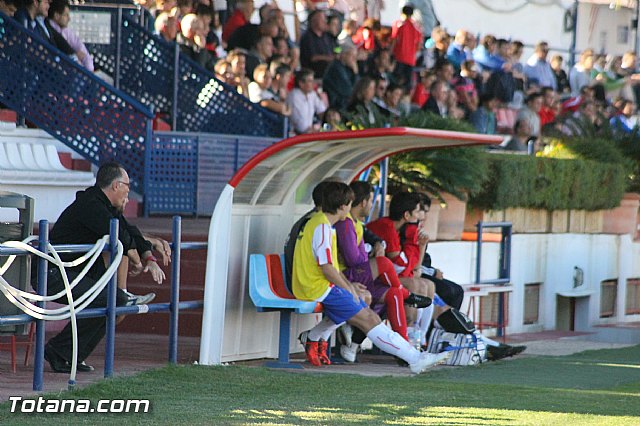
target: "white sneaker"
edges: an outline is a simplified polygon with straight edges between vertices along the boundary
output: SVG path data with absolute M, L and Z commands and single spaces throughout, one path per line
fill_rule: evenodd
M 350 345 L 344 345 L 344 344 L 340 346 L 340 352 L 341 356 L 346 362 L 353 363 L 356 361 L 357 352 L 358 352 L 360 345 L 356 344 L 357 343 L 353 343 Z
M 352 327 L 348 324 L 344 323 L 339 329 L 340 332 L 342 336 L 344 344 L 348 346 L 351 346 L 352 342 L 353 331 Z
M 427 352 L 422 352 L 418 360 L 414 363 L 409 365 L 409 366 L 413 374 L 419 374 L 425 371 L 429 368 L 438 364 L 444 363 L 451 355 L 451 351 L 435 354 Z
M 152 292 L 145 295 L 136 295 L 125 290 L 129 298 L 126 305 L 129 306 L 140 305 L 144 305 L 149 303 L 156 298 L 156 294 Z

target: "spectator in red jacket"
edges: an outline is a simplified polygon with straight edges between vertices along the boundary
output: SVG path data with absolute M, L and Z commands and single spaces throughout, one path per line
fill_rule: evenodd
M 226 43 L 235 30 L 249 23 L 250 18 L 254 10 L 254 4 L 253 0 L 239 0 L 236 4 L 236 8 L 234 12 L 223 26 L 222 37 L 223 42 Z
M 396 81 L 407 89 L 411 88 L 412 82 L 413 68 L 416 64 L 416 54 L 422 43 L 423 36 L 417 26 L 412 19 L 414 9 L 411 5 L 406 5 L 402 8 L 401 19 L 393 24 L 392 33 L 392 49 L 396 62 L 395 75 L 396 73 Z

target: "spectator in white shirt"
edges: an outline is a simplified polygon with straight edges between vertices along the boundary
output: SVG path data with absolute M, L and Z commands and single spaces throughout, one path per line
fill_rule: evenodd
M 312 70 L 303 68 L 295 74 L 295 87 L 289 94 L 286 102 L 291 111 L 290 122 L 293 129 L 297 134 L 316 132 L 320 130 L 319 122 L 314 124 L 314 118 L 318 115 L 324 113 L 327 108 L 326 104 L 321 100 L 314 88 L 315 83 Z

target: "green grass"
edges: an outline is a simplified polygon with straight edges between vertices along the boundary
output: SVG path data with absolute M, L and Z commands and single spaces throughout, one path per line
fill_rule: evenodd
M 304 374 L 236 366 L 219 367 L 189 366 L 168 367 L 145 372 L 134 377 L 107 380 L 77 391 L 46 397 L 97 399 L 151 399 L 152 411 L 146 414 L 50 414 L 34 415 L 9 413 L 9 403 L 0 404 L 0 424 L 86 424 L 261 424 L 284 425 L 312 424 L 361 425 L 369 424 L 412 425 L 436 424 L 465 425 L 489 424 L 494 425 L 566 425 L 640 425 L 640 346 L 624 349 L 592 351 L 565 357 L 529 357 L 465 368 L 445 368 L 415 377 L 382 377 L 376 378 L 337 374 Z

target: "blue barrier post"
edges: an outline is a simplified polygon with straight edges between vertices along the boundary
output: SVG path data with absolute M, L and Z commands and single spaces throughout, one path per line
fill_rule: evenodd
M 33 391 L 43 391 L 44 349 L 45 339 L 45 320 L 36 320 L 36 336 L 34 362 Z M 47 294 L 47 279 L 48 261 L 43 258 L 39 258 L 38 263 L 38 286 L 37 290 L 39 295 L 44 296 Z M 38 249 L 43 252 L 47 253 L 48 233 L 48 220 L 41 220 L 39 223 L 39 240 Z M 38 306 L 44 308 L 46 302 L 37 302 Z
M 179 303 L 180 279 L 181 245 L 181 216 L 173 216 L 173 241 L 172 264 L 172 281 L 170 307 L 169 352 L 169 363 L 173 364 L 177 364 L 177 345 L 178 335 Z
M 480 283 L 481 259 L 482 250 L 483 228 L 483 222 L 481 221 L 476 224 L 477 230 L 477 249 L 476 272 L 476 276 L 475 283 Z
M 107 317 L 106 320 L 106 341 L 105 358 L 104 377 L 107 378 L 113 376 L 113 370 L 115 346 L 116 305 L 117 281 L 117 271 L 109 282 L 108 287 Z M 118 238 L 118 219 L 111 219 L 110 226 L 110 236 L 109 240 L 110 256 L 110 262 L 113 263 L 116 257 Z
M 387 193 L 388 185 L 389 160 L 388 157 L 380 162 L 380 181 L 379 185 L 381 190 L 380 194 L 381 200 L 379 210 L 379 216 L 380 218 L 384 217 L 385 211 L 385 202 Z

